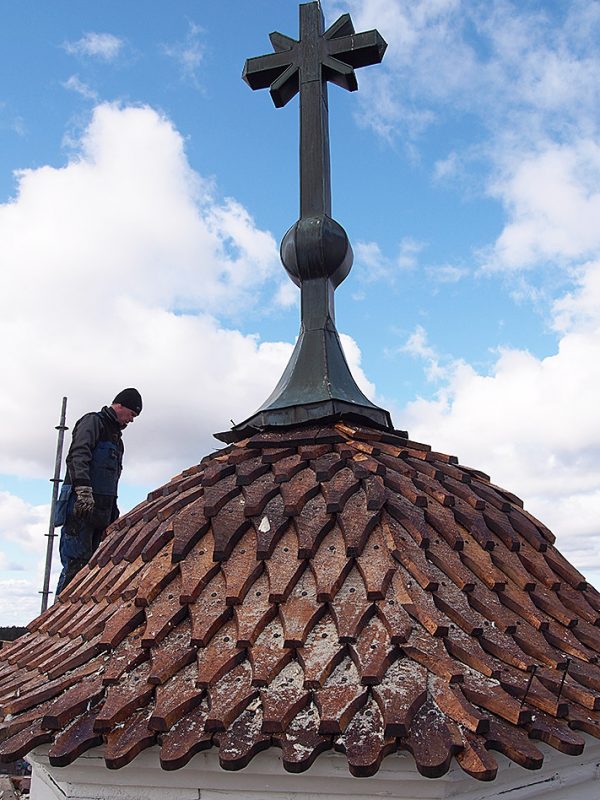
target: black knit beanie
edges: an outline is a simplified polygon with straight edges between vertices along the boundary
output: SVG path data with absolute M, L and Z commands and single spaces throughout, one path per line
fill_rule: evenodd
M 138 414 L 142 411 L 142 399 L 138 390 L 134 388 L 126 388 L 117 394 L 113 401 L 113 404 L 119 404 Z

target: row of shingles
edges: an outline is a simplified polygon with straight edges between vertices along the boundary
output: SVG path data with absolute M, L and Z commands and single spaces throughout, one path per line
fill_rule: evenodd
M 335 680 L 332 686 L 327 685 L 338 672 L 339 667 L 329 675 L 321 692 L 317 691 L 315 700 L 321 717 L 320 726 L 312 732 L 314 748 L 300 748 L 305 760 L 314 758 L 318 750 L 317 744 L 325 745 L 325 739 L 318 741 L 313 737 L 318 733 L 331 732 L 327 726 L 338 725 L 349 712 L 353 712 L 365 703 L 367 696 L 364 689 L 356 686 L 356 680 L 349 686 L 338 686 Z M 371 774 L 376 768 L 384 752 L 388 752 L 394 745 L 394 739 L 389 737 L 385 740 L 383 749 L 378 750 L 376 744 L 380 740 L 376 734 L 381 726 L 372 728 L 371 735 L 367 737 L 371 746 L 365 750 L 364 746 L 358 746 L 365 741 L 363 726 L 381 716 L 376 708 L 369 707 L 366 711 L 355 719 L 349 727 L 348 737 L 340 739 L 336 746 L 346 750 L 352 768 L 356 774 Z M 344 655 L 344 651 L 338 644 L 329 653 L 330 658 L 324 657 L 324 650 L 330 647 L 330 643 L 338 633 L 327 612 L 309 635 L 306 645 L 298 651 L 304 667 L 309 669 L 305 679 L 310 687 L 315 683 L 320 687 L 319 675 L 323 678 Z M 382 647 L 383 659 L 379 658 L 379 654 L 372 651 L 375 641 L 381 638 L 382 626 L 376 620 L 368 624 L 363 640 L 363 648 L 356 652 L 352 649 L 352 654 L 361 667 L 362 679 L 366 684 L 379 682 L 391 656 L 388 648 Z M 270 693 L 265 698 L 265 725 L 272 726 L 288 718 L 288 713 L 293 712 L 298 701 L 306 705 L 306 689 L 284 687 L 282 691 L 284 698 L 275 691 L 275 699 L 270 699 Z M 335 578 L 338 570 L 326 571 L 326 581 L 318 566 L 315 572 L 318 587 L 306 585 L 300 581 L 298 585 L 302 590 L 296 601 L 304 595 L 308 598 L 319 594 L 319 584 L 321 580 L 321 591 L 330 589 L 340 582 Z M 313 568 L 318 561 L 320 552 L 325 549 L 334 562 L 343 548 L 343 544 L 334 527 L 321 547 L 312 563 Z M 346 628 L 352 630 L 361 615 L 360 610 L 358 616 L 354 612 L 360 605 L 357 597 L 350 594 L 348 598 L 351 602 L 353 623 L 349 621 L 349 613 L 340 616 Z M 367 554 L 370 560 L 377 559 L 382 548 L 381 535 L 377 536 L 374 531 L 370 539 L 371 551 Z M 436 763 L 432 764 L 421 764 L 421 768 L 428 774 L 439 773 L 440 766 Z M 375 574 L 382 576 L 383 582 L 388 571 L 381 565 L 372 565 Z M 347 706 L 340 708 L 339 703 L 344 699 L 340 696 L 340 689 L 347 699 Z M 307 719 L 315 720 L 315 712 L 309 708 L 306 712 Z M 356 582 L 350 579 L 346 583 L 351 584 L 350 592 L 356 591 Z M 345 574 L 349 569 L 343 570 L 343 560 L 351 564 L 351 560 L 344 555 L 342 559 L 342 570 Z M 305 598 L 304 604 L 310 607 L 306 609 L 311 615 L 310 600 Z M 366 599 L 366 591 L 357 572 L 358 579 Z M 230 743 L 227 753 L 231 755 L 235 750 Z M 299 701 L 295 695 L 304 692 L 304 698 Z M 295 551 L 293 547 L 285 546 L 290 555 Z M 303 655 L 305 651 L 313 652 L 313 657 Z M 334 702 L 335 712 L 331 712 L 331 703 Z M 299 768 L 297 761 L 289 766 Z M 248 737 L 242 737 L 243 742 L 249 743 Z M 412 664 L 412 668 L 419 668 L 418 664 Z M 263 740 L 259 737 L 256 742 L 260 744 Z M 255 725 L 254 729 L 257 736 L 259 732 Z M 287 541 L 287 533 L 281 544 Z M 272 710 L 275 703 L 276 713 Z M 329 643 L 322 641 L 329 638 Z M 273 560 L 277 561 L 275 552 Z M 489 758 L 487 765 L 489 774 Z M 291 644 L 298 644 L 292 640 Z M 238 750 L 237 757 L 241 757 Z M 471 765 L 471 772 L 475 771 Z
M 596 624 L 598 617 L 598 593 L 585 583 L 585 579 L 552 547 L 555 537 L 548 529 L 524 510 L 522 501 L 514 495 L 491 484 L 488 476 L 476 470 L 456 467 L 457 458 L 424 451 L 419 444 L 417 452 L 410 453 L 415 443 L 409 443 L 410 449 L 398 448 L 394 454 L 415 465 L 417 472 L 421 472 L 416 483 L 419 488 L 431 493 L 430 486 L 423 485 L 423 477 L 435 477 L 441 485 L 437 487 L 439 500 L 439 490 L 450 492 L 448 505 L 452 505 L 457 522 L 469 528 L 468 517 L 460 507 L 464 499 L 475 509 L 481 511 L 487 526 L 512 550 L 513 541 L 507 543 L 506 538 L 514 539 L 513 531 L 507 532 L 498 510 L 506 515 L 509 523 L 521 539 L 516 549 L 524 567 L 534 574 L 538 580 L 553 590 L 563 580 L 567 582 L 567 591 L 564 596 L 565 604 L 570 610 L 582 611 L 586 620 Z M 577 597 L 568 591 L 574 588 L 582 593 Z M 535 551 L 545 554 L 543 560 L 536 557 Z
M 533 572 L 535 579 L 546 585 L 540 587 L 534 598 L 543 610 L 555 615 L 559 621 L 565 620 L 573 626 L 576 618 L 556 601 L 560 598 L 554 598 L 554 608 L 551 608 L 552 598 L 549 598 L 545 588 L 556 589 L 560 586 L 560 577 L 550 569 L 549 565 L 535 556 L 530 545 L 533 526 L 522 514 L 508 514 L 513 509 L 507 498 L 519 505 L 520 501 L 512 495 L 499 489 L 496 496 L 488 488 L 482 487 L 478 488 L 473 484 L 478 494 L 462 486 L 462 499 L 476 499 L 471 505 L 478 510 L 485 509 L 485 501 L 480 499 L 482 494 L 493 502 L 487 513 L 483 510 L 487 541 L 481 543 L 484 549 L 495 550 L 492 557 L 496 559 L 496 565 L 505 570 L 519 585 L 519 579 L 526 581 L 520 588 L 526 588 L 531 579 L 526 573 L 526 568 Z M 558 553 L 554 552 L 548 555 L 552 562 L 552 566 L 559 564 L 562 576 L 567 578 L 570 583 L 564 591 L 572 606 L 577 605 L 577 596 L 573 596 L 573 588 L 581 589 L 585 586 L 582 577 Z M 474 530 L 472 514 L 470 519 L 458 508 L 453 508 L 456 521 L 472 529 L 472 533 L 476 535 L 481 532 L 481 521 L 476 519 Z M 588 619 L 583 624 L 594 623 L 597 618 L 593 609 L 580 594 L 579 599 L 579 608 L 586 607 Z M 507 513 L 508 519 L 518 533 L 527 534 L 527 540 L 518 540 L 502 515 L 497 514 L 495 508 Z M 540 532 L 535 529 L 533 536 L 537 536 L 536 544 L 540 552 L 545 553 L 547 547 Z M 443 463 L 432 467 L 443 482 L 445 477 L 437 467 L 444 467 Z M 455 506 L 456 497 L 446 496 L 447 505 Z M 462 472 L 463 483 L 471 484 L 471 476 Z M 518 556 L 522 563 L 516 562 L 511 552 L 507 553 L 503 546 L 510 551 L 518 552 Z M 587 638 L 594 640 L 595 632 L 586 629 Z M 439 454 L 427 453 L 426 459 L 434 460 Z M 440 486 L 437 491 L 432 492 L 439 500 Z M 417 481 L 418 486 L 422 486 L 421 475 Z M 550 540 L 551 534 L 546 530 L 545 534 Z M 490 529 L 493 534 L 491 542 L 489 534 Z M 441 457 L 447 462 L 449 457 Z M 479 477 L 483 477 L 483 473 L 477 473 Z M 426 490 L 431 490 L 430 486 L 425 486 Z M 508 604 L 512 600 L 508 597 Z
M 565 749 L 569 752 L 576 752 L 581 746 L 581 741 L 576 737 L 569 736 L 565 731 L 563 726 L 559 731 L 559 735 L 556 735 L 556 724 L 552 722 L 550 725 L 546 724 L 543 726 L 545 730 L 541 732 L 550 739 L 551 739 L 557 743 L 561 749 Z M 489 518 L 485 520 L 489 525 L 491 530 L 499 534 L 505 543 L 508 537 L 507 545 L 510 547 L 513 543 L 512 533 L 507 532 L 505 528 L 499 527 L 502 523 L 502 519 L 499 520 L 492 517 L 491 524 Z M 487 492 L 488 501 L 491 499 L 496 507 L 505 511 L 509 510 L 505 506 L 507 497 L 517 505 L 519 505 L 520 501 L 512 495 L 508 495 L 508 493 L 503 492 L 502 495 L 503 499 L 501 501 L 499 498 L 495 497 L 485 489 L 479 493 L 482 494 L 486 494 Z M 506 553 L 503 559 L 497 559 L 500 561 L 500 565 L 507 571 L 510 576 L 515 578 L 517 582 L 524 576 L 519 575 L 519 568 L 514 564 L 506 563 Z M 585 692 L 573 693 L 571 694 L 577 694 L 577 699 L 587 701 L 588 704 L 597 702 L 588 690 L 583 691 Z M 437 499 L 442 501 L 446 499 L 440 497 L 441 486 L 435 491 L 431 492 Z M 588 714 L 586 714 L 585 722 L 588 728 L 592 727 L 594 723 L 594 720 L 590 719 Z M 434 461 L 439 454 L 434 454 L 426 453 L 424 458 L 429 460 Z M 471 474 L 476 474 L 477 478 L 485 480 L 488 477 L 480 473 L 471 470 Z M 446 457 L 442 457 L 441 460 L 446 463 L 453 460 Z M 417 488 L 421 488 L 421 481 L 415 481 Z M 541 621 L 538 615 L 534 614 L 537 623 Z M 509 683 L 508 686 L 514 692 L 516 688 Z M 541 698 L 547 705 L 548 701 L 548 698 Z M 550 623 L 543 623 L 542 627 L 545 628 Z M 578 720 L 578 726 L 583 727 L 580 720 Z M 422 459 L 422 451 L 418 452 L 418 454 Z M 511 547 L 511 550 L 517 550 L 518 546 L 516 547 Z M 452 501 L 445 504 L 448 505 L 453 505 Z M 598 736 L 598 731 L 597 729 L 593 732 Z M 541 551 L 546 549 L 542 546 Z M 539 734 L 540 730 L 534 732 Z M 557 678 L 554 675 L 555 683 Z M 582 693 L 587 696 L 582 697 Z M 528 699 L 532 699 L 531 694 Z M 558 702 L 555 707 L 558 708 Z M 548 729 L 550 728 L 554 729 L 551 731 Z M 470 475 L 468 479 L 470 483 Z M 544 686 L 540 687 L 544 690 Z M 406 453 L 401 454 L 406 456 Z M 553 582 L 556 576 L 553 577 Z M 514 600 L 514 594 L 513 598 L 509 598 Z M 557 688 L 556 686 L 551 688 Z M 547 577 L 543 575 L 542 577 Z
M 28 626 L 31 632 L 3 654 L 8 667 L 13 666 L 14 670 L 9 679 L 2 682 L 2 696 L 0 700 L 4 708 L 4 713 L 11 713 L 10 725 L 4 725 L 0 737 L 7 738 L 26 727 L 32 716 L 24 702 L 34 706 L 41 701 L 39 689 L 43 686 L 43 695 L 59 694 L 70 682 L 70 676 L 57 680 L 63 675 L 96 655 L 97 650 L 93 641 L 93 633 L 88 626 L 81 626 L 88 610 L 80 597 L 70 600 L 73 588 L 90 583 L 98 570 L 87 566 L 75 580 L 73 587 Z M 25 713 L 19 714 L 18 708 Z
M 156 734 L 147 724 L 164 684 L 195 659 L 195 648 L 191 648 L 187 606 L 180 604 L 181 578 L 179 565 L 173 558 L 174 547 L 184 534 L 202 528 L 204 493 L 203 479 L 209 458 L 200 465 L 185 472 L 160 494 L 167 499 L 160 507 L 152 509 L 153 530 L 133 538 L 123 557 L 131 561 L 141 559 L 143 565 L 133 588 L 126 592 L 126 599 L 130 597 L 130 610 L 125 609 L 118 624 L 104 633 L 104 646 L 115 649 L 104 680 L 107 690 L 104 702 L 91 719 L 78 722 L 87 732 L 89 746 L 101 734 L 106 741 L 105 757 L 108 767 L 116 768 L 128 763 L 140 751 L 154 742 Z M 50 757 L 57 763 L 71 757 L 74 737 L 67 734 L 57 744 Z
M 515 675 L 506 675 L 506 669 L 503 675 L 504 680 L 503 686 L 514 695 L 522 697 L 527 692 L 528 703 L 539 708 L 545 708 L 555 714 L 565 713 L 566 707 L 558 703 L 557 698 L 551 696 L 544 685 L 534 682 L 533 687 L 523 688 L 523 675 L 517 675 L 516 686 L 514 681 Z M 548 726 L 545 722 L 543 735 L 557 743 L 560 749 L 570 752 L 577 752 L 581 746 L 581 740 L 577 737 L 570 736 L 562 724 L 552 721 Z M 544 630 L 551 624 L 537 613 L 526 595 L 521 595 L 519 599 L 522 605 L 517 605 L 514 591 L 508 598 L 503 597 L 503 602 L 516 611 L 520 611 L 528 622 L 533 624 L 534 628 Z M 540 652 L 544 651 L 545 657 L 548 658 L 548 648 L 546 642 L 538 637 L 538 642 L 534 641 L 532 646 L 528 647 L 531 643 L 532 636 L 535 637 L 535 631 L 530 631 L 525 636 L 522 628 L 519 637 L 515 636 L 522 648 L 539 657 Z M 518 571 L 515 575 L 515 565 L 506 565 L 505 561 L 499 565 L 518 582 L 519 578 Z M 553 679 L 555 694 L 560 694 L 559 683 L 562 677 L 555 672 L 551 677 Z M 554 659 L 551 665 L 553 669 L 561 665 Z M 538 721 L 537 726 L 540 727 L 540 713 L 538 712 L 536 717 Z M 593 700 L 587 691 L 587 701 Z M 532 734 L 539 734 L 540 730 L 534 730 Z M 528 601 L 530 607 L 523 610 Z M 530 588 L 523 585 L 522 589 Z M 579 700 L 583 693 L 579 693 Z M 555 733 L 558 725 L 558 733 Z M 518 665 L 524 667 L 523 663 Z M 517 618 L 517 623 L 521 622 Z M 529 668 L 533 668 L 530 663 Z
M 277 671 L 289 660 L 289 667 L 301 668 L 292 659 L 295 651 L 287 645 L 302 643 L 311 627 L 315 613 L 315 587 L 309 571 L 303 583 L 298 565 L 306 569 L 306 562 L 298 558 L 298 536 L 289 524 L 267 565 L 268 577 L 260 574 L 261 566 L 255 555 L 268 555 L 286 525 L 285 520 L 293 516 L 314 496 L 315 477 L 304 472 L 308 462 L 327 454 L 332 446 L 303 440 L 296 452 L 291 446 L 264 448 L 259 458 L 244 453 L 245 464 L 237 470 L 237 483 L 251 488 L 243 493 L 244 517 L 252 517 L 255 530 L 246 530 L 231 560 L 222 564 L 225 574 L 225 596 L 235 607 L 235 621 L 228 622 L 210 642 L 208 652 L 199 658 L 199 683 L 209 685 L 223 672 L 216 686 L 208 692 L 214 693 L 217 703 L 211 695 L 210 712 L 205 721 L 206 728 L 227 728 L 223 712 L 235 714 L 255 697 L 251 683 L 263 685 L 286 677 Z M 315 713 L 305 709 L 308 694 L 305 688 L 290 687 L 277 685 L 263 690 L 264 705 L 246 709 L 228 730 L 218 736 L 222 763 L 231 766 L 242 766 L 258 750 L 270 744 L 270 729 L 275 731 L 280 724 L 281 703 L 285 705 L 284 719 L 295 715 L 298 710 L 314 721 Z M 324 746 L 330 747 L 330 741 L 305 725 L 298 727 L 291 723 L 286 732 L 279 731 L 278 740 L 284 751 L 288 751 L 288 765 L 296 769 L 307 760 L 311 761 Z M 181 736 L 190 723 L 185 717 L 164 740 L 162 757 L 166 765 L 180 764 L 198 744 L 193 737 Z M 267 622 L 277 614 L 277 602 L 291 594 L 293 588 L 297 589 L 284 616 L 285 634 L 279 619 Z M 233 664 L 245 657 L 242 647 L 251 643 L 255 639 L 257 644 L 251 650 L 252 672 L 248 671 L 248 661 L 242 661 L 228 673 Z M 276 485 L 290 481 L 297 474 L 299 478 L 279 496 Z M 239 525 L 234 523 L 228 530 L 229 535 L 237 538 L 240 534 Z M 249 603 L 238 605 L 253 579 L 255 583 L 248 593 Z M 277 570 L 279 552 L 282 556 L 282 570 Z M 316 738 L 311 747 L 306 744 L 311 736 Z M 205 711 L 192 711 L 192 719 Z M 206 745 L 206 737 L 200 737 L 199 744 Z M 226 707 L 219 710 L 225 698 Z M 242 516 L 238 510 L 238 523 Z
M 208 506 L 204 508 L 212 523 L 212 531 L 194 547 L 187 560 L 198 562 L 193 579 L 186 581 L 186 593 L 182 600 L 196 600 L 191 614 L 194 641 L 205 648 L 198 651 L 197 686 L 207 689 L 207 701 L 182 718 L 162 740 L 161 760 L 166 768 L 181 766 L 199 749 L 210 745 L 210 734 L 215 730 L 222 764 L 231 768 L 243 767 L 255 753 L 271 744 L 269 715 L 274 707 L 267 705 L 265 718 L 257 686 L 266 685 L 293 656 L 277 616 L 277 601 L 291 584 L 290 575 L 282 584 L 282 579 L 292 561 L 289 518 L 312 490 L 305 470 L 312 459 L 323 455 L 332 448 L 329 444 L 314 444 L 314 435 L 293 443 L 265 441 L 262 448 L 239 448 L 214 475 L 214 490 L 208 492 Z M 263 572 L 263 559 L 272 554 L 276 542 L 283 557 L 282 571 L 277 573 L 277 582 L 272 568 L 278 559 L 267 561 L 267 573 Z M 298 752 L 298 736 L 305 738 L 309 731 L 293 731 L 291 727 L 288 735 L 294 738 L 296 749 L 287 746 L 288 740 L 283 736 L 282 747 Z M 281 492 L 281 485 L 297 476 L 293 492 Z M 304 704 L 298 699 L 289 698 L 293 715 Z M 221 569 L 214 574 L 214 558 L 220 559 Z M 301 566 L 296 547 L 292 558 Z M 296 581 L 300 578 L 297 565 L 294 569 Z
M 45 637 L 53 636 L 58 640 L 51 648 L 46 641 L 36 642 L 43 653 L 34 660 L 24 653 L 30 667 L 37 667 L 39 673 L 51 679 L 40 690 L 22 694 L 17 705 L 11 704 L 10 709 L 26 711 L 13 719 L 9 735 L 19 732 L 29 720 L 35 718 L 35 709 L 27 714 L 27 708 L 43 702 L 33 727 L 38 725 L 46 742 L 54 736 L 47 731 L 60 729 L 78 715 L 81 707 L 97 701 L 103 694 L 102 686 L 106 683 L 88 663 L 99 664 L 104 672 L 106 659 L 94 659 L 98 654 L 127 635 L 144 614 L 130 601 L 138 589 L 131 589 L 131 583 L 152 557 L 152 548 L 161 545 L 155 531 L 144 531 L 167 506 L 176 507 L 190 502 L 196 490 L 198 467 L 174 478 L 167 486 L 149 495 L 148 503 L 140 505 L 109 531 L 107 538 L 91 565 L 82 571 L 62 595 L 59 602 L 30 626 Z M 7 751 L 20 744 L 16 741 L 7 743 Z M 25 745 L 26 735 L 25 731 L 20 737 Z M 85 665 L 81 670 L 72 671 L 80 665 Z
M 129 536 L 128 548 L 116 558 L 141 560 L 143 565 L 132 589 L 127 590 L 128 603 L 104 633 L 103 646 L 114 650 L 103 683 L 108 686 L 105 701 L 97 708 L 75 721 L 71 727 L 62 733 L 50 752 L 51 761 L 58 765 L 68 763 L 84 749 L 106 739 L 106 763 L 114 769 L 128 762 L 141 750 L 154 742 L 156 732 L 148 724 L 158 702 L 158 715 L 154 713 L 154 721 L 164 717 L 165 691 L 172 693 L 187 666 L 194 660 L 196 652 L 190 641 L 190 625 L 187 619 L 187 605 L 180 603 L 182 583 L 178 561 L 173 555 L 176 549 L 181 554 L 192 540 L 206 532 L 203 522 L 204 492 L 203 480 L 206 465 L 212 459 L 205 459 L 202 465 L 183 474 L 179 480 L 153 495 L 168 498 L 160 509 L 153 509 L 153 530 Z M 149 521 L 147 513 L 140 518 L 142 523 Z M 181 691 L 174 692 L 179 706 Z M 141 622 L 141 628 L 133 630 Z M 194 704 L 192 698 L 185 701 Z
M 7 739 L 16 735 L 25 743 L 29 730 L 32 741 L 50 735 L 43 733 L 40 722 L 44 710 L 53 704 L 55 698 L 82 680 L 87 684 L 86 675 L 95 673 L 100 666 L 98 658 L 98 636 L 106 619 L 114 609 L 106 602 L 95 605 L 81 595 L 74 594 L 74 590 L 90 585 L 96 577 L 99 568 L 85 568 L 75 580 L 72 587 L 52 606 L 29 626 L 31 630 L 31 644 L 13 652 L 11 660 L 17 668 L 16 677 L 23 674 L 29 676 L 29 681 L 21 685 L 6 686 L 8 693 L 2 698 L 5 711 L 11 714 L 10 722 L 6 724 L 0 735 Z M 7 742 L 1 757 L 11 757 L 11 749 L 18 745 L 18 741 Z M 89 669 L 89 662 L 96 668 Z
M 402 537 L 395 520 L 384 512 L 382 523 L 371 535 L 362 557 L 383 583 L 380 592 L 371 584 L 371 599 L 378 599 L 377 610 L 385 624 L 378 617 L 371 617 L 360 631 L 358 644 L 351 647 L 351 656 L 359 666 L 362 683 L 371 686 L 377 708 L 370 707 L 350 728 L 348 757 L 355 774 L 371 774 L 377 769 L 382 757 L 393 748 L 395 739 L 401 737 L 400 746 L 412 751 L 421 773 L 432 777 L 442 774 L 448 769 L 453 752 L 464 754 L 461 765 L 476 777 L 490 779 L 495 768 L 490 758 L 481 755 L 460 732 L 455 721 L 442 714 L 427 686 L 433 682 L 439 695 L 446 699 L 446 707 L 460 708 L 460 721 L 464 724 L 468 703 L 451 689 L 452 682 L 462 678 L 461 669 L 453 664 L 433 636 L 442 635 L 448 630 L 448 623 L 429 601 L 429 605 L 419 602 L 419 593 L 413 590 L 413 577 L 400 566 L 391 569 L 392 579 L 386 592 L 385 587 L 392 553 L 400 561 L 410 562 L 422 585 L 431 591 L 435 586 L 426 566 L 414 552 L 416 545 L 409 546 L 406 536 Z M 483 725 L 482 715 L 471 708 L 467 723 L 475 719 L 475 731 Z M 365 589 L 356 604 L 358 608 L 369 608 Z M 368 736 L 355 737 L 359 726 L 367 728 Z M 428 731 L 427 746 L 424 745 L 424 730 Z M 393 647 L 408 641 L 408 647 Z M 387 563 L 382 560 L 382 552 L 386 553 Z M 342 738 L 338 746 L 346 747 Z M 432 667 L 438 675 L 429 672 Z
M 477 629 L 473 614 L 462 595 L 454 587 L 449 597 L 448 588 L 452 584 L 447 584 L 444 593 L 447 597 L 440 597 L 441 591 L 434 594 L 435 604 L 457 623 L 456 629 L 443 639 L 449 653 L 462 661 L 472 665 L 476 670 L 491 676 L 507 677 L 505 666 L 498 670 L 498 663 L 494 664 L 494 659 L 490 660 L 473 639 L 473 633 L 478 637 L 489 623 L 488 619 L 482 618 L 483 624 Z M 525 761 L 524 765 L 535 766 L 539 761 L 539 754 L 531 753 L 531 747 L 523 741 L 524 737 L 506 726 L 502 726 L 504 742 L 497 740 L 498 725 L 494 722 L 494 728 L 487 737 L 488 745 L 501 750 L 517 760 Z M 511 700 L 514 711 L 510 708 L 510 700 L 503 691 L 494 690 L 497 696 L 490 699 L 490 691 L 486 690 L 483 695 L 472 684 L 470 679 L 463 691 L 467 698 L 475 702 L 479 701 L 484 708 L 498 712 L 506 718 L 509 713 L 514 713 L 514 723 L 523 723 L 525 718 L 519 707 Z M 573 737 L 561 724 L 556 734 L 557 724 L 553 720 L 543 733 L 557 743 L 558 747 L 568 752 L 578 752 L 583 744 L 578 737 Z M 531 706 L 549 705 L 553 711 L 558 705 L 556 698 L 550 698 L 544 687 L 532 689 L 527 698 Z M 525 693 L 520 686 L 516 687 L 510 683 L 502 685 L 522 697 Z M 522 741 L 520 750 L 511 744 L 510 738 Z M 456 757 L 460 761 L 464 761 L 465 753 Z M 517 649 L 511 656 L 519 658 Z M 486 605 L 493 596 L 488 593 Z M 446 575 L 441 573 L 441 586 Z M 448 603 L 453 598 L 460 602 Z M 547 696 L 539 698 L 540 691 Z M 456 570 L 455 564 L 452 571 L 454 577 Z M 540 730 L 535 730 L 534 734 L 539 734 Z M 481 767 L 480 759 L 475 759 Z

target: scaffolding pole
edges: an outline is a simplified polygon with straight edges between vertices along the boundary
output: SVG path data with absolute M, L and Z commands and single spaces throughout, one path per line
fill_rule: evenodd
M 54 520 L 55 510 L 59 492 L 59 486 L 61 482 L 60 474 L 61 468 L 64 437 L 64 433 L 69 427 L 65 425 L 66 415 L 67 398 L 63 396 L 61 412 L 60 422 L 56 429 L 58 432 L 54 476 L 49 480 L 53 483 L 51 506 L 50 510 L 49 531 L 46 535 L 48 540 L 47 545 L 43 588 L 41 592 L 42 597 L 41 608 L 42 614 L 48 607 L 49 588 L 55 532 Z

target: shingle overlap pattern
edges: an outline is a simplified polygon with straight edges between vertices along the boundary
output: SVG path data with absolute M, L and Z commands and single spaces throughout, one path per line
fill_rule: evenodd
M 342 424 L 261 433 L 223 449 L 170 481 L 111 527 L 93 559 L 46 612 L 31 623 L 27 634 L 0 652 L 0 759 L 11 761 L 46 743 L 52 765 L 67 766 L 88 749 L 103 745 L 107 767 L 118 769 L 155 744 L 164 770 L 180 769 L 199 751 L 215 746 L 224 769 L 241 769 L 261 750 L 277 746 L 287 771 L 306 771 L 321 752 L 333 749 L 344 753 L 354 776 L 374 775 L 384 756 L 398 750 L 410 751 L 421 774 L 434 778 L 445 773 L 454 759 L 465 772 L 483 781 L 496 777 L 495 750 L 528 769 L 540 768 L 543 757 L 534 740 L 540 740 L 565 753 L 580 754 L 585 743 L 578 730 L 600 738 L 600 595 L 555 548 L 553 534 L 525 510 L 518 497 L 492 484 L 489 477 L 402 435 Z

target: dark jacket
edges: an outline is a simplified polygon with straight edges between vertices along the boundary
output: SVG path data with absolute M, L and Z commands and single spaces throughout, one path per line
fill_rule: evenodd
M 115 446 L 118 459 L 118 471 L 120 471 L 124 449 L 121 427 L 112 408 L 106 406 L 99 412 L 92 412 L 84 415 L 74 426 L 71 445 L 66 458 L 67 468 L 65 483 L 75 487 L 87 485 L 96 490 L 91 472 L 91 468 L 94 451 L 100 442 L 112 442 Z

